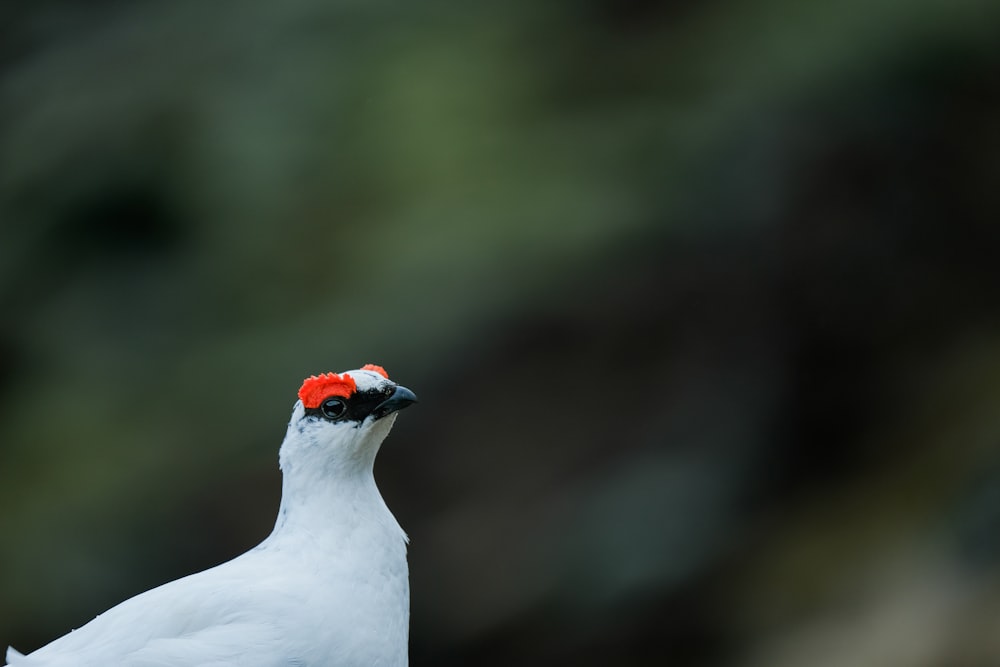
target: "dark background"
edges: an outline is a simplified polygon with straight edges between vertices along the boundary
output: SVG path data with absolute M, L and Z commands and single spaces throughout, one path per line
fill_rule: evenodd
M 990 0 L 908 0 L 645 2 L 119 1 L 0 4 L 0 642 L 30 651 L 132 594 L 239 554 L 267 536 L 279 501 L 277 450 L 299 382 L 307 374 L 379 363 L 422 399 L 402 414 L 376 465 L 380 488 L 411 539 L 413 665 L 667 665 L 690 667 L 983 667 L 1000 665 L 1000 5 Z

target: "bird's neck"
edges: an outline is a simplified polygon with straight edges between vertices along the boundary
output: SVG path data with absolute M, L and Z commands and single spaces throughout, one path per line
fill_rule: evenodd
M 372 468 L 368 467 L 332 475 L 327 471 L 311 467 L 290 468 L 283 471 L 282 498 L 274 530 L 269 540 L 280 540 L 287 535 L 308 535 L 310 539 L 324 543 L 342 544 L 346 540 L 352 540 L 360 536 L 372 537 L 388 545 L 396 543 L 405 551 L 406 536 L 387 507 L 375 483 Z
M 344 430 L 336 441 L 318 439 L 313 431 L 303 430 L 294 415 L 279 453 L 279 462 L 283 477 L 281 502 L 274 530 L 268 541 L 294 542 L 303 538 L 318 544 L 324 549 L 336 549 L 356 543 L 378 544 L 393 553 L 405 553 L 406 537 L 384 502 L 375 483 L 373 469 L 378 447 L 392 425 L 391 419 L 381 420 L 370 430 Z

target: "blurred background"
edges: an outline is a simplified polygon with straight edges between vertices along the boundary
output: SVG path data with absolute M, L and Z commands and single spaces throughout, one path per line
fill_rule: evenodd
M 725 2 L 425 2 L 40 0 L 0 5 L 0 557 L 0 642 L 30 651 L 134 593 L 241 554 L 269 534 L 280 494 L 277 451 L 299 383 L 308 374 L 378 362 L 422 399 L 401 416 L 375 467 L 382 493 L 411 538 L 412 665 L 668 665 L 688 667 L 983 667 L 1000 663 L 1000 5 L 990 0 L 729 0 Z

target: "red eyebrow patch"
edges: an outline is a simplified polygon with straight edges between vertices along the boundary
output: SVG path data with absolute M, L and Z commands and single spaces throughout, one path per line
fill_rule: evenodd
M 317 376 L 313 375 L 304 380 L 298 392 L 298 396 L 302 401 L 305 408 L 317 408 L 327 397 L 334 396 L 349 398 L 356 389 L 356 383 L 352 377 L 345 373 L 341 375 L 332 372 Z
M 365 364 L 361 369 L 375 372 L 379 374 L 386 379 L 390 379 L 387 373 L 383 367 L 373 364 Z

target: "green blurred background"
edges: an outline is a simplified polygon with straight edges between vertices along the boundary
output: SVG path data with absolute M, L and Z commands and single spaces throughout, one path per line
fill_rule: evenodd
M 0 642 L 30 651 L 134 593 L 235 556 L 267 536 L 279 501 L 277 448 L 302 377 L 377 362 L 422 398 L 399 419 L 375 469 L 385 499 L 411 537 L 413 665 L 667 665 L 693 667 L 982 667 L 1000 665 L 1000 5 L 992 0 L 505 2 L 41 1 L 0 4 Z

